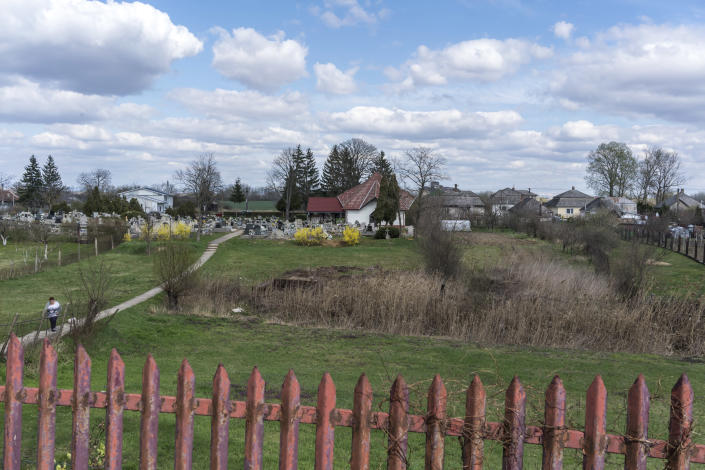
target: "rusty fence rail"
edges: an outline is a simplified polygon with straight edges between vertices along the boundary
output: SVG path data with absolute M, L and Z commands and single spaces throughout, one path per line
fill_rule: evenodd
M 91 359 L 80 345 L 74 358 L 74 385 L 72 390 L 57 390 L 57 354 L 49 342 L 45 341 L 41 352 L 38 388 L 23 387 L 24 353 L 20 341 L 13 335 L 8 350 L 6 384 L 0 387 L 0 397 L 4 402 L 4 470 L 20 470 L 23 405 L 37 405 L 38 411 L 37 470 L 53 470 L 56 408 L 60 406 L 73 408 L 71 456 L 73 470 L 87 470 L 89 455 L 89 417 L 91 408 L 106 409 L 105 469 L 114 470 L 122 467 L 123 415 L 126 410 L 141 413 L 139 469 L 148 470 L 157 468 L 158 419 L 161 413 L 176 414 L 174 469 L 192 469 L 195 415 L 211 417 L 210 469 L 215 470 L 228 469 L 229 424 L 231 419 L 245 419 L 244 469 L 262 470 L 264 421 L 280 421 L 279 469 L 297 470 L 299 425 L 315 424 L 315 470 L 333 469 L 335 427 L 352 427 L 350 467 L 354 470 L 370 469 L 370 439 L 372 430 L 383 430 L 388 436 L 387 469 L 401 470 L 407 467 L 407 441 L 409 433 L 424 433 L 426 437 L 425 469 L 443 469 L 445 436 L 456 436 L 462 439 L 462 469 L 483 469 L 484 441 L 489 440 L 501 441 L 503 446 L 502 469 L 522 469 L 525 444 L 543 446 L 542 469 L 562 469 L 563 449 L 578 449 L 583 451 L 583 469 L 603 469 L 607 453 L 624 454 L 626 470 L 646 469 L 648 458 L 666 459 L 666 469 L 686 470 L 691 463 L 705 463 L 705 446 L 693 443 L 691 436 L 693 421 L 693 389 L 684 374 L 672 389 L 668 440 L 648 439 L 650 395 L 642 375 L 637 378 L 628 393 L 625 436 L 606 433 L 607 392 L 602 380 L 598 375 L 586 392 L 585 431 L 566 429 L 566 392 L 558 375 L 550 384 L 545 395 L 545 423 L 541 427 L 525 425 L 526 393 L 518 378 L 513 379 L 506 393 L 504 421 L 489 423 L 486 419 L 486 394 L 479 377 L 475 377 L 467 390 L 465 417 L 453 418 L 446 417 L 447 392 L 439 375 L 434 378 L 429 390 L 426 415 L 409 415 L 409 389 L 400 375 L 391 387 L 389 413 L 372 411 L 373 394 L 369 381 L 363 373 L 355 387 L 353 410 L 336 408 L 336 390 L 331 375 L 325 373 L 318 388 L 317 406 L 301 406 L 300 386 L 292 370 L 285 378 L 279 403 L 264 403 L 265 382 L 256 367 L 248 380 L 246 402 L 230 400 L 230 381 L 223 365 L 218 366 L 213 381 L 212 398 L 196 398 L 195 393 L 195 375 L 186 359 L 179 370 L 176 396 L 159 396 L 159 370 L 153 358 L 148 356 L 143 369 L 142 394 L 125 393 L 125 365 L 114 349 L 109 360 L 106 392 L 90 391 Z M 460 468 L 459 462 L 447 462 L 448 468 Z
M 638 225 L 629 225 L 625 224 L 621 226 L 620 233 L 622 239 L 626 241 L 637 241 L 647 244 L 652 245 L 681 254 L 698 263 L 705 264 L 705 240 L 701 234 L 693 237 L 680 237 L 669 232 L 653 231 L 644 226 Z

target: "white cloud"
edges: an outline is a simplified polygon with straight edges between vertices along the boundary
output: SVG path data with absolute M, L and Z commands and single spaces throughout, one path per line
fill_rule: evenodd
M 705 115 L 705 29 L 698 27 L 642 24 L 616 26 L 594 37 L 592 41 L 583 43 L 581 50 L 575 52 L 565 60 L 550 88 L 553 94 L 569 103 L 578 103 L 614 113 L 630 115 L 647 115 L 678 121 L 703 121 Z
M 387 137 L 421 139 L 431 139 L 475 135 L 509 127 L 514 127 L 522 122 L 522 117 L 515 111 L 484 112 L 464 113 L 456 109 L 437 111 L 411 111 L 368 106 L 358 106 L 344 112 L 331 113 L 327 119 L 331 128 L 344 132 L 382 135 Z
M 149 87 L 156 77 L 169 71 L 171 63 L 175 60 L 198 54 L 204 45 L 183 26 L 174 25 L 167 14 L 145 3 L 106 2 L 79 0 L 3 0 L 0 21 L 0 72 L 23 75 L 41 83 L 86 94 L 124 95 L 139 92 Z
M 565 40 L 569 40 L 571 36 L 574 29 L 574 25 L 570 23 L 564 21 L 560 21 L 555 23 L 553 29 L 555 36 L 561 38 Z
M 171 90 L 169 97 L 181 103 L 191 110 L 216 119 L 251 119 L 278 118 L 299 116 L 307 112 L 307 105 L 305 97 L 298 91 L 290 92 L 277 96 L 266 95 L 254 90 L 246 90 L 242 91 L 219 89 L 209 91 L 191 88 Z
M 223 75 L 228 78 L 239 81 L 250 88 L 266 91 L 273 91 L 285 84 L 306 76 L 306 57 L 308 50 L 306 46 L 292 39 L 285 39 L 285 34 L 281 31 L 274 35 L 267 37 L 250 28 L 237 28 L 232 31 L 232 35 L 221 28 L 216 28 L 219 38 L 213 46 L 213 52 L 214 56 L 212 65 Z
M 423 45 L 418 47 L 414 57 L 406 62 L 399 70 L 389 69 L 385 72 L 389 78 L 404 77 L 400 84 L 402 89 L 423 85 L 444 85 L 452 81 L 495 81 L 517 71 L 520 66 L 534 59 L 545 59 L 551 57 L 553 53 L 552 49 L 538 44 L 518 39 L 475 39 L 452 44 L 440 50 L 433 50 Z
M 359 24 L 364 24 L 371 25 L 375 24 L 380 20 L 386 18 L 390 13 L 389 9 L 385 8 L 381 8 L 375 12 L 372 8 L 365 8 L 356 0 L 325 0 L 323 9 L 316 6 L 310 9 L 311 13 L 320 17 L 324 24 L 331 28 L 340 28 L 346 26 L 353 26 Z
M 320 64 L 322 63 L 316 63 L 313 68 L 317 78 L 316 88 L 320 91 L 330 94 L 350 94 L 356 91 L 357 87 L 354 78 L 354 76 L 358 69 L 357 67 L 352 68 L 344 72 L 340 70 L 332 63 Z

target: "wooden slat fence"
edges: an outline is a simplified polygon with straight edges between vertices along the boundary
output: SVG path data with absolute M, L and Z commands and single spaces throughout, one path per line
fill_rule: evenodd
M 57 353 L 46 339 L 41 352 L 38 388 L 23 387 L 24 353 L 20 341 L 13 335 L 8 350 L 6 383 L 0 389 L 5 415 L 3 469 L 20 470 L 23 405 L 37 405 L 38 412 L 37 470 L 53 470 L 56 410 L 59 405 L 73 408 L 71 469 L 82 470 L 88 469 L 89 447 L 89 418 L 91 408 L 106 409 L 106 470 L 120 469 L 122 465 L 123 417 L 125 411 L 140 412 L 140 470 L 151 470 L 157 467 L 158 418 L 160 413 L 175 414 L 176 422 L 174 469 L 192 469 L 195 416 L 209 416 L 211 420 L 210 469 L 223 470 L 228 468 L 229 423 L 231 419 L 246 419 L 245 470 L 262 470 L 264 421 L 280 421 L 279 469 L 297 470 L 299 426 L 316 425 L 315 450 L 315 470 L 333 469 L 335 428 L 352 427 L 352 445 L 350 467 L 354 470 L 370 470 L 370 438 L 372 430 L 382 430 L 388 434 L 387 469 L 407 469 L 407 433 L 424 433 L 426 437 L 425 469 L 460 468 L 460 462 L 444 462 L 444 437 L 456 436 L 462 439 L 462 469 L 483 469 L 485 440 L 501 441 L 503 446 L 502 468 L 506 470 L 522 469 L 524 445 L 541 445 L 543 449 L 542 469 L 563 469 L 563 449 L 578 449 L 583 451 L 583 469 L 604 469 L 606 453 L 625 454 L 625 470 L 646 470 L 648 459 L 665 459 L 666 469 L 686 470 L 691 463 L 705 463 L 705 445 L 693 444 L 691 437 L 693 418 L 693 389 L 684 374 L 672 389 L 668 441 L 648 438 L 648 426 L 650 398 L 643 376 L 639 375 L 628 393 L 626 435 L 606 434 L 607 389 L 598 375 L 587 391 L 585 431 L 566 429 L 566 393 L 559 376 L 553 379 L 545 393 L 545 424 L 541 427 L 525 425 L 526 392 L 516 376 L 506 391 L 504 422 L 487 422 L 486 417 L 486 391 L 477 375 L 467 390 L 465 417 L 449 419 L 446 415 L 447 392 L 439 375 L 434 378 L 429 390 L 427 415 L 409 415 L 409 389 L 400 375 L 391 388 L 389 413 L 372 411 L 372 389 L 364 373 L 355 387 L 353 410 L 336 408 L 336 390 L 332 377 L 326 373 L 319 384 L 317 406 L 301 406 L 300 386 L 292 370 L 284 379 L 280 403 L 264 403 L 265 382 L 256 367 L 249 378 L 246 402 L 230 400 L 230 380 L 221 364 L 214 375 L 212 398 L 198 398 L 194 396 L 195 376 L 186 359 L 179 370 L 176 396 L 159 396 L 159 370 L 153 358 L 148 356 L 143 371 L 142 394 L 124 393 L 125 365 L 114 349 L 109 358 L 107 392 L 90 392 L 91 359 L 80 345 L 74 359 L 74 385 L 72 390 L 57 390 Z
M 621 225 L 620 234 L 622 239 L 626 241 L 635 241 L 660 247 L 683 255 L 696 262 L 705 264 L 705 238 L 700 233 L 692 237 L 678 237 L 669 232 L 652 231 L 647 227 L 639 225 Z

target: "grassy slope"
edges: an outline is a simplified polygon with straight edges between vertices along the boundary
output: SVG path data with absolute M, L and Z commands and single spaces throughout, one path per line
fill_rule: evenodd
M 38 316 L 48 297 L 53 295 L 61 301 L 68 289 L 77 288 L 79 281 L 79 268 L 98 260 L 93 257 L 78 263 L 52 268 L 37 274 L 0 282 L 0 323 L 8 323 L 16 312 L 25 317 Z M 152 261 L 145 253 L 145 243 L 136 241 L 120 245 L 115 250 L 102 254 L 99 258 L 110 264 L 114 279 L 111 295 L 111 304 L 122 302 L 155 286 L 157 282 L 152 269 Z M 214 236 L 203 237 L 200 242 L 190 241 L 195 249 L 202 251 L 210 240 L 216 237 Z
M 669 263 L 671 266 L 654 266 L 652 270 L 653 278 L 654 282 L 653 287 L 654 292 L 658 294 L 683 294 L 700 296 L 705 294 L 705 265 L 698 263 L 680 254 L 659 248 L 662 258 L 659 260 Z
M 519 374 L 528 392 L 528 424 L 539 425 L 542 419 L 543 391 L 554 374 L 561 374 L 568 392 L 570 426 L 582 429 L 584 394 L 595 374 L 602 374 L 609 392 L 608 426 L 610 432 L 623 433 L 626 393 L 638 372 L 644 372 L 652 395 L 650 436 L 666 437 L 669 391 L 680 373 L 687 371 L 696 391 L 705 387 L 705 364 L 658 357 L 569 351 L 483 348 L 451 340 L 362 334 L 358 332 L 312 329 L 239 321 L 150 314 L 147 305 L 120 314 L 105 327 L 87 348 L 93 359 L 93 390 L 104 390 L 107 360 L 111 346 L 117 347 L 126 364 L 126 383 L 129 392 L 140 392 L 141 370 L 147 352 L 153 353 L 161 370 L 161 394 L 175 395 L 177 372 L 182 358 L 188 357 L 196 375 L 198 397 L 209 397 L 212 377 L 218 363 L 223 362 L 231 376 L 233 399 L 244 399 L 244 388 L 252 366 L 257 365 L 267 382 L 267 402 L 274 402 L 288 368 L 294 368 L 301 384 L 304 405 L 315 405 L 316 390 L 322 373 L 330 370 L 337 387 L 338 407 L 351 408 L 355 383 L 362 372 L 368 374 L 375 392 L 375 409 L 386 410 L 389 386 L 397 373 L 402 374 L 411 386 L 411 407 L 413 413 L 424 414 L 426 392 L 434 373 L 441 373 L 450 394 L 449 415 L 463 416 L 464 389 L 474 373 L 479 373 L 488 390 L 488 405 L 491 420 L 500 420 L 503 393 L 513 374 Z M 137 468 L 139 413 L 129 412 L 126 416 L 125 468 Z M 173 455 L 174 416 L 163 416 L 160 429 L 160 468 L 171 468 Z M 207 468 L 210 420 L 199 417 L 196 421 L 195 468 Z M 242 464 L 244 425 L 240 419 L 231 424 L 231 466 L 238 469 Z M 265 468 L 275 468 L 278 450 L 278 425 L 270 422 L 265 431 Z M 301 468 L 312 468 L 314 426 L 304 425 L 300 444 Z M 337 429 L 336 468 L 345 468 L 349 457 L 350 429 Z M 70 410 L 61 408 L 57 428 L 58 442 L 62 451 L 68 449 L 70 436 Z M 23 448 L 34 449 L 36 420 L 34 410 L 26 408 Z M 61 352 L 59 387 L 72 388 L 72 365 L 69 352 Z M 410 440 L 411 468 L 423 468 L 423 436 L 415 435 Z M 384 461 L 385 438 L 382 432 L 375 431 L 373 444 L 374 468 Z M 447 438 L 447 468 L 459 468 L 459 445 L 456 438 Z M 527 468 L 539 468 L 540 448 L 527 445 Z M 500 447 L 490 444 L 487 468 L 499 468 Z M 566 468 L 577 468 L 580 457 L 577 451 L 567 451 Z M 27 385 L 37 385 L 36 365 L 28 367 Z M 696 423 L 705 413 L 705 402 L 699 399 L 695 404 Z M 622 459 L 611 455 L 612 468 L 618 468 Z M 105 414 L 95 409 L 93 416 L 97 422 Z M 34 457 L 26 452 L 28 462 Z
M 400 269 L 413 268 L 420 265 L 419 257 L 414 248 L 414 241 L 403 239 L 381 240 L 363 239 L 360 245 L 355 247 L 325 246 L 302 247 L 297 245 L 292 241 L 283 241 L 234 239 L 219 247 L 217 255 L 203 268 L 205 274 L 232 278 L 240 275 L 246 283 L 262 281 L 272 276 L 288 270 L 338 265 L 353 266 L 371 266 L 378 265 L 386 269 Z
M 33 265 L 34 261 L 35 251 L 39 254 L 40 260 L 43 256 L 44 248 L 43 244 L 29 242 L 19 243 L 15 243 L 10 240 L 4 248 L 0 243 L 0 269 L 10 267 L 13 263 L 18 264 L 24 264 L 26 258 L 28 265 Z M 56 263 L 58 258 L 59 248 L 63 257 L 75 254 L 78 250 L 78 246 L 76 243 L 60 242 L 51 242 L 48 247 L 47 256 L 50 262 Z M 82 245 L 81 250 L 93 250 L 93 245 Z

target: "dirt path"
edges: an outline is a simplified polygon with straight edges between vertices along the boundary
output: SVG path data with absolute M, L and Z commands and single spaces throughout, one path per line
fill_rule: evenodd
M 108 309 L 102 311 L 97 315 L 96 320 L 102 320 L 115 314 L 119 311 L 125 310 L 152 298 L 161 293 L 164 290 L 158 286 L 128 300 Z M 194 269 L 198 269 L 204 265 L 215 253 L 219 245 L 229 240 L 242 234 L 242 231 L 236 231 L 218 238 L 210 242 L 205 250 L 193 266 Z M 70 327 L 67 323 L 59 327 L 57 331 L 52 333 L 48 330 L 38 331 L 34 331 L 19 338 L 24 346 L 30 344 L 36 340 L 41 340 L 48 336 L 54 337 L 56 336 L 60 337 L 69 333 Z

